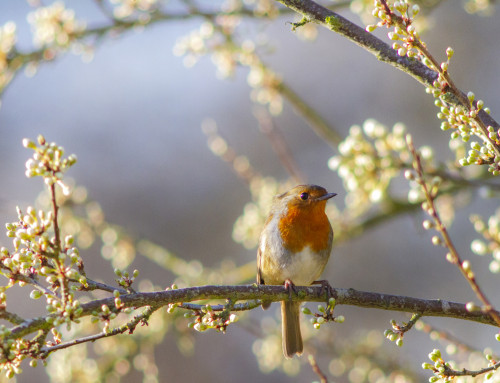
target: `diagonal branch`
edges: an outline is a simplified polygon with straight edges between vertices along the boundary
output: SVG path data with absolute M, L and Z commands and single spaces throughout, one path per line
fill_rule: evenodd
M 416 60 L 411 60 L 406 57 L 402 57 L 390 46 L 372 34 L 338 14 L 318 4 L 311 0 L 276 0 L 291 9 L 300 14 L 308 20 L 319 24 L 339 34 L 355 43 L 374 55 L 377 59 L 405 72 L 424 85 L 432 85 L 434 81 L 438 79 L 438 73 L 432 70 Z M 484 124 L 486 126 L 500 127 L 500 126 L 493 118 L 483 111 L 480 111 L 478 116 Z M 449 93 L 450 102 L 456 105 L 461 105 L 460 96 L 455 94 Z

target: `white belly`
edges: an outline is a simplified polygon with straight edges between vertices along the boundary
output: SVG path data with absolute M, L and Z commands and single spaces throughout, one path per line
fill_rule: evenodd
M 305 247 L 302 251 L 291 256 L 285 267 L 282 270 L 283 279 L 290 279 L 295 285 L 302 286 L 309 285 L 314 281 L 319 279 L 325 266 L 326 260 L 321 260 L 318 256 L 313 253 L 309 247 Z

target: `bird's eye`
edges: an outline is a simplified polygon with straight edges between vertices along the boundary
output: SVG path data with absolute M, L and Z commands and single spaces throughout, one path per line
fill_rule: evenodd
M 300 198 L 304 201 L 308 199 L 309 198 L 309 194 L 306 192 L 304 192 L 300 194 Z

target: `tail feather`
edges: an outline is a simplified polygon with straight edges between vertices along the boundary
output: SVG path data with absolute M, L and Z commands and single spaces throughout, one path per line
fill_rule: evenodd
M 282 344 L 284 356 L 287 358 L 291 358 L 296 354 L 301 355 L 303 351 L 303 345 L 300 327 L 300 306 L 301 302 L 283 301 L 281 302 L 282 322 Z

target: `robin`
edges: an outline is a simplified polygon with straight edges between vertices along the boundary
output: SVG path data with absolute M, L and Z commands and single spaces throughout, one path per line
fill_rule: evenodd
M 257 259 L 257 284 L 278 285 L 283 284 L 290 294 L 295 285 L 306 286 L 315 283 L 322 273 L 328 261 L 332 246 L 333 232 L 325 211 L 327 200 L 337 195 L 336 193 L 329 193 L 322 187 L 314 185 L 299 185 L 284 193 L 275 197 L 268 217 L 260 237 Z M 303 344 L 301 335 L 299 318 L 300 302 L 281 301 L 282 323 L 282 343 L 283 353 L 286 358 L 291 358 L 296 354 L 301 355 L 303 351 Z M 263 302 L 262 306 L 265 310 L 270 306 L 270 302 Z

